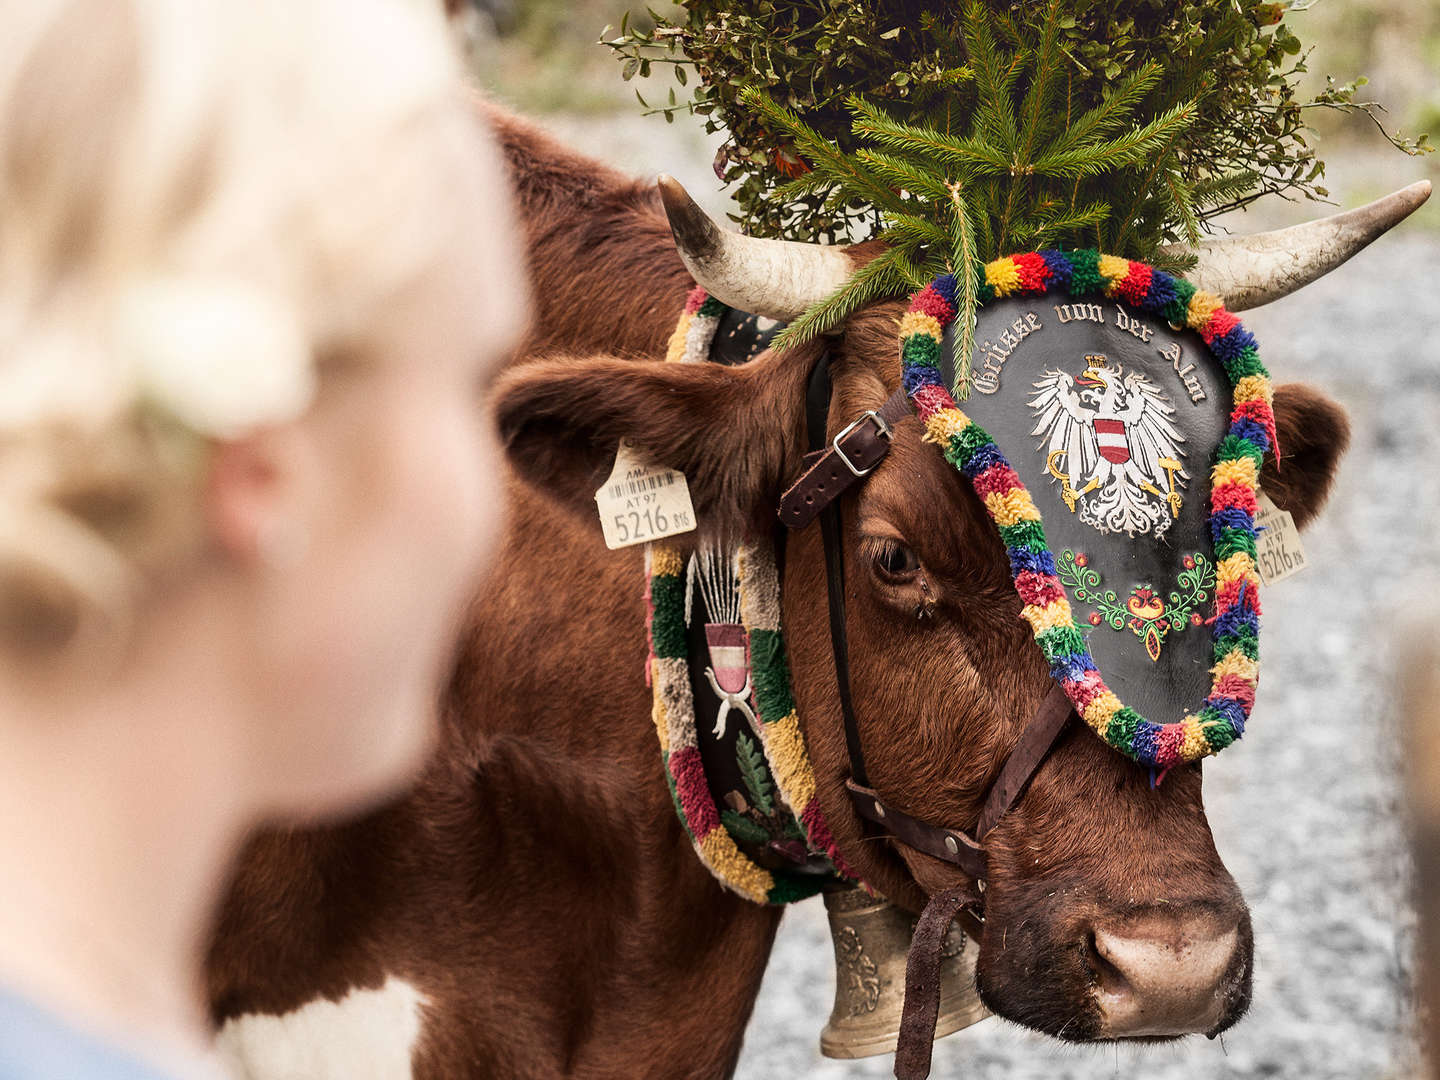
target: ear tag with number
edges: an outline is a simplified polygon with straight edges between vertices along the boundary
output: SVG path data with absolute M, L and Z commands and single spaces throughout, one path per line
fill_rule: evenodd
M 609 478 L 595 494 L 606 545 L 611 550 L 622 548 L 692 531 L 696 528 L 696 519 L 685 476 L 680 471 L 647 463 L 639 457 L 627 440 L 621 440 Z
M 1262 491 L 1258 496 L 1257 535 L 1257 564 L 1263 584 L 1268 587 L 1306 568 L 1308 562 L 1291 513 L 1279 507 Z

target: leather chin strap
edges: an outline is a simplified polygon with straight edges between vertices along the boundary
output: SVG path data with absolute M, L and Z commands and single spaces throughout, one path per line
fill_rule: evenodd
M 1058 684 L 1053 685 L 1011 751 L 987 794 L 974 834 L 925 822 L 890 805 L 869 784 L 850 687 L 840 495 L 873 470 L 889 451 L 892 427 L 912 411 L 902 387 L 878 410 L 864 412 L 830 441 L 826 436 L 832 389 L 830 374 L 831 353 L 827 350 L 816 365 L 807 388 L 807 424 L 810 449 L 801 477 L 782 495 L 778 516 L 789 528 L 802 528 L 819 515 L 825 559 L 831 641 L 851 774 L 845 784 L 857 814 L 909 847 L 959 867 L 974 882 L 934 894 L 921 917 L 907 962 L 906 994 L 896 1064 L 896 1077 L 915 1080 L 928 1076 L 935 1021 L 938 1014 L 940 953 L 950 922 L 965 909 L 983 919 L 983 893 L 989 870 L 982 841 L 1023 795 L 1029 783 L 1074 716 L 1073 706 Z

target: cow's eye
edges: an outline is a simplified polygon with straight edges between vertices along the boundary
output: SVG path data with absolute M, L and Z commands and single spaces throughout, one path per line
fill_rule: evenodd
M 887 539 L 880 542 L 874 554 L 874 562 L 883 577 L 894 579 L 902 579 L 914 575 L 920 568 L 918 557 L 908 546 L 896 540 Z

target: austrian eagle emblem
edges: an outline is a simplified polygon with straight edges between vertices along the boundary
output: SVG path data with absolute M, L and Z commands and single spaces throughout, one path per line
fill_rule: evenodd
M 1102 534 L 1119 532 L 1163 536 L 1178 515 L 1189 476 L 1183 465 L 1185 440 L 1175 425 L 1175 406 L 1143 371 L 1124 372 L 1122 365 L 1094 354 L 1085 356 L 1086 368 L 1077 376 L 1061 370 L 1046 370 L 1029 402 L 1038 422 L 1031 434 L 1039 437 L 1047 474 L 1057 483 L 1067 508 Z

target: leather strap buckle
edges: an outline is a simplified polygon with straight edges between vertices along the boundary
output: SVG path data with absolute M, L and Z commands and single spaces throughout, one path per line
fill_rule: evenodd
M 877 428 L 877 434 L 888 441 L 892 435 L 891 428 L 877 410 L 868 410 L 840 431 L 831 442 L 831 448 L 840 460 L 855 477 L 861 478 L 873 471 L 876 464 L 864 469 L 858 468 L 845 453 L 841 446 L 841 441 L 860 425 L 868 420 L 873 420 Z

